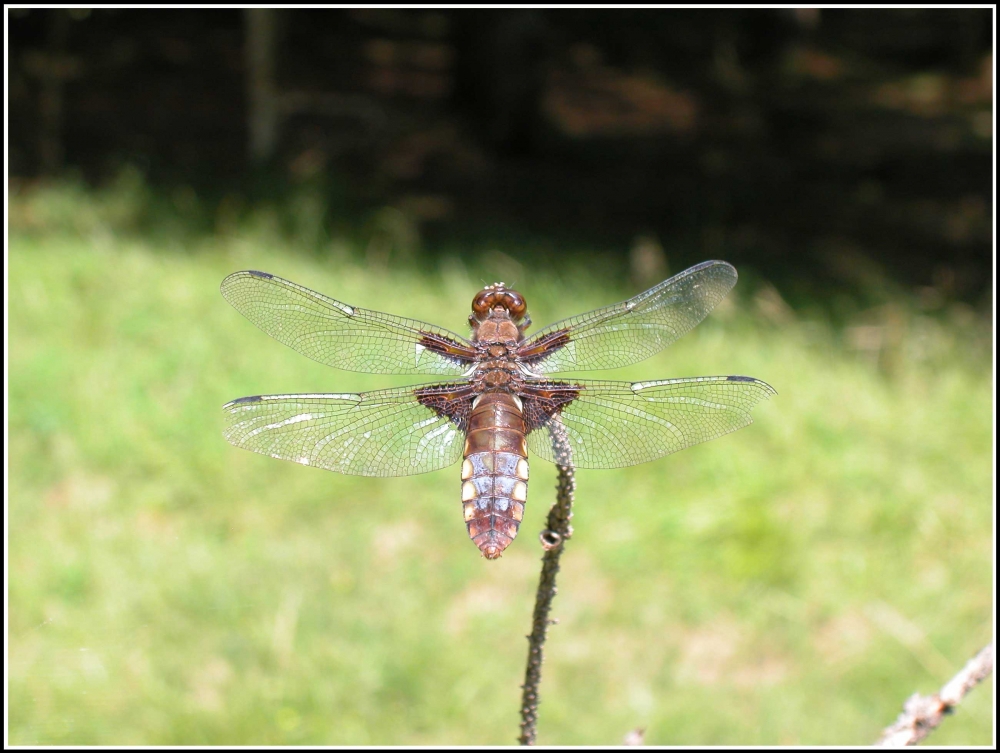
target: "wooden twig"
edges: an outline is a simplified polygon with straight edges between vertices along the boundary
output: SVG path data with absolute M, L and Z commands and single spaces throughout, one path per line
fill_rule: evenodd
M 949 681 L 937 695 L 922 696 L 916 693 L 904 702 L 904 709 L 894 724 L 886 728 L 879 739 L 875 744 L 881 746 L 901 746 L 914 745 L 924 738 L 939 725 L 945 715 L 951 712 L 969 691 L 990 674 L 993 668 L 993 645 L 989 644 L 966 664 L 964 668 Z
M 628 746 L 641 746 L 644 744 L 645 728 L 640 727 L 633 730 L 626 734 L 623 740 L 623 745 Z
M 570 448 L 565 429 L 557 417 L 549 423 L 558 471 L 556 500 L 549 512 L 546 529 L 540 533 L 540 540 L 544 551 L 541 571 L 532 620 L 532 631 L 528 637 L 529 649 L 521 702 L 521 734 L 518 740 L 521 745 L 533 745 L 535 742 L 543 650 L 548 626 L 557 622 L 549 619 L 551 604 L 557 592 L 556 575 L 559 570 L 559 562 L 565 543 L 572 535 L 571 519 L 575 480 Z

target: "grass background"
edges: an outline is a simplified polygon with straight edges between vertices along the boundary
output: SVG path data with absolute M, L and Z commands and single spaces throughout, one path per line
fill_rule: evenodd
M 458 468 L 396 480 L 347 477 L 239 451 L 221 439 L 221 404 L 236 397 L 269 392 L 353 391 L 408 383 L 405 378 L 330 371 L 265 336 L 224 302 L 217 287 L 228 272 L 264 269 L 354 304 L 420 319 L 463 332 L 470 299 L 484 280 L 515 278 L 539 325 L 621 299 L 637 290 L 610 282 L 588 262 L 534 271 L 526 250 L 507 247 L 498 263 L 479 253 L 445 255 L 432 265 L 392 264 L 374 270 L 348 241 L 324 240 L 322 253 L 299 252 L 275 213 L 259 212 L 252 221 L 222 222 L 211 236 L 138 223 L 134 190 L 99 196 L 59 186 L 12 197 L 9 209 L 9 742 L 16 744 L 505 744 L 516 741 L 520 689 L 540 554 L 536 536 L 553 497 L 554 467 L 536 459 L 522 534 L 498 563 L 482 560 L 462 525 Z M 817 311 L 792 313 L 761 284 L 755 292 L 743 282 L 706 321 L 663 354 L 628 369 L 588 377 L 642 379 L 737 373 L 766 379 L 780 394 L 757 408 L 753 427 L 655 462 L 617 471 L 579 471 L 573 538 L 565 554 L 543 676 L 540 744 L 617 744 L 632 728 L 645 727 L 648 744 L 869 745 L 913 692 L 934 692 L 992 637 L 993 573 L 991 330 L 987 317 L 959 304 L 927 316 L 900 294 L 836 327 Z M 992 744 L 992 677 L 930 739 L 934 744 Z

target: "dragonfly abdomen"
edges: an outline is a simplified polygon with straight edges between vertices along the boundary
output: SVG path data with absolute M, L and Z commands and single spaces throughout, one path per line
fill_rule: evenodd
M 462 499 L 469 536 L 488 560 L 497 558 L 516 536 L 523 515 L 527 492 L 528 470 L 526 443 L 526 425 L 519 399 L 505 392 L 487 392 L 476 399 L 470 415 L 462 471 Z

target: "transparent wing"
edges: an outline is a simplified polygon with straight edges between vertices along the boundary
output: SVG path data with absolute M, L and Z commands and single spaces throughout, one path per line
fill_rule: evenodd
M 451 332 L 416 321 L 350 306 L 281 278 L 259 271 L 241 271 L 228 276 L 221 284 L 221 293 L 237 310 L 269 335 L 315 361 L 346 370 L 388 374 L 414 374 L 459 375 L 468 370 L 475 355 L 474 347 L 465 339 Z
M 465 383 L 455 383 L 391 389 L 354 394 L 321 394 L 269 395 L 239 398 L 223 406 L 226 418 L 224 437 L 235 446 L 273 457 L 347 474 L 378 477 L 411 475 L 437 470 L 457 462 L 462 456 L 465 434 L 460 426 L 474 396 Z
M 525 342 L 519 349 L 519 356 L 533 372 L 543 374 L 576 370 L 592 370 L 618 368 L 642 361 L 663 349 L 701 322 L 737 282 L 737 273 L 734 267 L 724 261 L 708 261 L 695 266 L 626 301 L 558 322 L 545 328 Z
M 564 432 L 571 450 L 572 464 L 579 468 L 615 468 L 643 463 L 734 431 L 752 423 L 750 411 L 758 402 L 776 393 L 768 384 L 750 377 L 718 376 L 631 383 L 625 382 L 582 380 L 534 383 L 521 392 L 529 425 L 528 446 L 538 457 L 557 463 L 552 441 L 552 429 Z

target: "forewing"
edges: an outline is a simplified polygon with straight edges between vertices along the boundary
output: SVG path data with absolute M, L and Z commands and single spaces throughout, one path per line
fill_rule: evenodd
M 231 444 L 254 452 L 346 474 L 377 477 L 410 475 L 432 471 L 451 465 L 461 458 L 465 434 L 464 425 L 474 394 L 465 382 L 391 389 L 353 394 L 268 395 L 240 398 L 225 405 L 226 426 L 223 434 Z
M 724 261 L 708 261 L 695 266 L 626 301 L 558 322 L 545 328 L 525 342 L 518 351 L 521 359 L 530 370 L 539 374 L 578 370 L 596 370 L 622 367 L 645 360 L 676 340 L 703 320 L 736 283 L 736 269 Z
M 451 332 L 416 321 L 348 305 L 278 277 L 258 271 L 241 271 L 228 276 L 221 285 L 221 293 L 236 309 L 269 335 L 318 362 L 346 370 L 386 374 L 413 374 L 460 375 L 468 370 L 475 355 L 474 347 L 465 339 Z
M 764 382 L 750 377 L 718 376 L 631 383 L 625 382 L 581 380 L 532 384 L 521 392 L 529 427 L 528 446 L 536 455 L 551 462 L 557 462 L 557 451 L 552 448 L 553 430 L 564 431 L 571 450 L 572 465 L 579 468 L 615 468 L 643 463 L 734 431 L 752 423 L 750 411 L 758 402 L 777 393 Z

